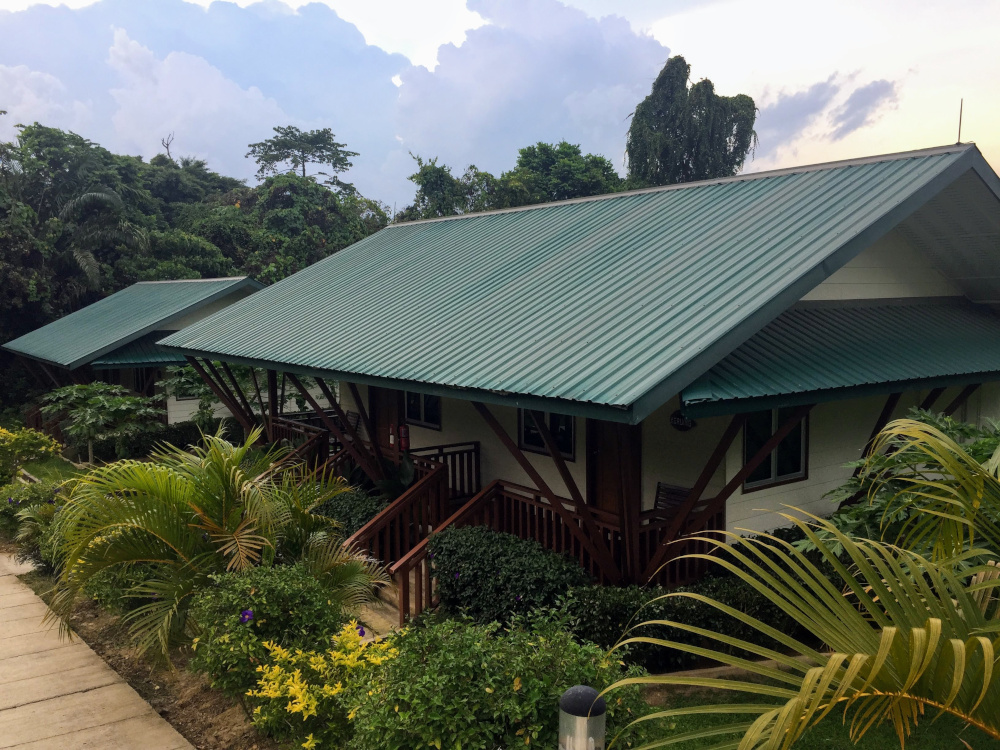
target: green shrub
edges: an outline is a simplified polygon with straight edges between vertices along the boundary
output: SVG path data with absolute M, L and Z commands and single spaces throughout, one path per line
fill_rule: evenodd
M 24 463 L 55 455 L 61 451 L 62 447 L 57 441 L 41 432 L 28 428 L 17 429 L 13 431 L 0 427 L 0 484 L 6 484 L 13 481 Z
M 519 747 L 555 748 L 558 743 L 558 699 L 572 685 L 585 684 L 601 690 L 626 675 L 638 676 L 642 670 L 627 670 L 596 646 L 580 643 L 556 623 L 536 623 L 531 629 L 520 623 L 505 631 L 498 624 L 478 625 L 467 620 L 431 621 L 390 636 L 389 643 L 399 654 L 374 669 L 369 683 L 352 687 L 354 750 L 407 750 L 430 747 L 490 750 Z M 617 691 L 609 704 L 608 727 L 610 737 L 648 709 L 634 685 Z
M 125 444 L 111 438 L 94 441 L 94 452 L 97 459 L 107 463 L 121 459 L 146 459 L 159 444 L 168 443 L 184 449 L 192 445 L 199 445 L 202 441 L 202 433 L 194 421 L 184 421 L 164 426 L 156 431 L 144 432 L 134 436 Z M 234 419 L 214 419 L 203 434 L 214 435 L 221 424 L 223 428 L 223 438 L 232 441 L 241 441 L 242 434 Z M 123 452 L 127 455 L 118 455 Z
M 66 495 L 56 489 L 56 485 L 50 484 L 51 494 L 45 492 L 45 501 L 27 505 L 17 512 L 18 530 L 15 538 L 18 546 L 16 557 L 18 561 L 32 563 L 44 572 L 51 573 L 55 570 L 56 550 L 61 540 L 58 533 L 58 526 L 54 523 L 59 513 L 66 503 Z M 47 483 L 37 483 L 33 488 L 40 488 Z M 40 494 L 42 489 L 34 489 Z
M 268 654 L 267 662 L 260 667 L 257 687 L 248 693 L 248 701 L 253 707 L 251 715 L 255 728 L 279 740 L 294 740 L 297 746 L 339 748 L 351 739 L 352 731 L 346 699 L 349 692 L 345 687 L 360 681 L 367 683 L 370 668 L 379 665 L 398 653 L 385 641 L 363 641 L 364 629 L 352 621 L 333 637 L 325 649 L 317 650 L 287 649 L 270 642 L 265 644 Z
M 126 614 L 149 602 L 149 597 L 134 593 L 133 588 L 141 586 L 161 574 L 154 565 L 141 563 L 132 564 L 107 568 L 99 572 L 84 585 L 84 595 L 96 602 L 104 609 L 117 614 Z
M 430 537 L 429 543 L 442 606 L 447 610 L 464 613 L 479 622 L 508 622 L 513 616 L 541 608 L 550 608 L 572 587 L 589 583 L 589 577 L 576 561 L 563 555 L 546 550 L 538 543 L 482 527 L 448 528 Z
M 193 645 L 192 669 L 209 674 L 213 686 L 233 695 L 241 696 L 257 683 L 256 669 L 268 656 L 263 642 L 272 642 L 282 647 L 308 649 L 321 647 L 344 625 L 346 618 L 322 584 L 301 565 L 256 568 L 242 574 L 225 574 L 212 577 L 213 585 L 196 593 L 191 611 L 200 632 Z
M 777 644 L 752 628 L 708 605 L 687 597 L 658 598 L 669 592 L 661 588 L 588 586 L 573 589 L 562 603 L 573 633 L 579 638 L 609 649 L 624 638 L 641 636 L 671 640 L 689 645 L 721 647 L 715 643 L 682 629 L 656 625 L 635 627 L 652 620 L 670 620 L 771 647 Z M 672 590 L 703 595 L 747 614 L 796 637 L 809 640 L 800 626 L 765 597 L 735 576 L 709 576 L 694 584 Z M 699 658 L 686 652 L 647 644 L 631 644 L 623 655 L 626 662 L 640 665 L 653 674 L 698 666 Z
M 341 532 L 345 538 L 351 536 L 387 507 L 388 503 L 383 497 L 372 495 L 358 488 L 351 488 L 327 501 L 315 509 L 314 513 L 335 519 L 341 526 Z
M 58 490 L 58 484 L 43 482 L 29 484 L 23 484 L 19 482 L 15 482 L 0 487 L 0 534 L 9 538 L 14 538 L 19 526 L 18 514 L 23 510 L 35 505 L 44 504 L 53 504 Z

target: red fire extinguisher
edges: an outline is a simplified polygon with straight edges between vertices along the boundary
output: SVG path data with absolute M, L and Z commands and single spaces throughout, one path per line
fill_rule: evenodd
M 409 441 L 409 430 L 408 425 L 404 423 L 399 425 L 398 431 L 399 441 L 399 449 L 404 452 L 408 451 L 410 446 Z

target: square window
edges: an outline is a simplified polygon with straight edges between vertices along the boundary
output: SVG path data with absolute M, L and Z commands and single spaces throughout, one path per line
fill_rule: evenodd
M 744 480 L 744 490 L 752 490 L 806 478 L 807 472 L 807 419 L 803 419 L 791 429 L 772 451 Z M 752 413 L 748 415 L 744 424 L 744 449 L 743 460 L 744 466 L 770 441 L 782 424 L 795 413 L 796 407 L 784 407 L 779 409 Z
M 544 419 L 549 432 L 561 456 L 567 460 L 575 461 L 575 418 L 571 416 L 549 413 L 544 413 Z M 519 448 L 526 451 L 549 455 L 544 441 L 531 416 L 522 409 L 518 409 L 518 418 Z
M 412 392 L 405 392 L 405 414 L 407 423 L 437 430 L 441 430 L 441 397 L 434 395 L 423 394 Z

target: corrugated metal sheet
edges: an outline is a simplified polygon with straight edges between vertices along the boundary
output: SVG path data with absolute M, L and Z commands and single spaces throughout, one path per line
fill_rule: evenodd
M 160 342 L 191 353 L 302 368 L 364 382 L 412 383 L 414 389 L 461 388 L 469 395 L 544 399 L 550 408 L 576 414 L 574 404 L 599 405 L 610 413 L 606 418 L 635 422 L 673 395 L 924 201 L 924 194 L 984 161 L 974 147 L 961 146 L 879 158 L 440 220 L 394 225 Z
M 731 413 L 754 408 L 755 400 L 808 393 L 808 399 L 782 399 L 786 403 L 825 400 L 824 391 L 883 384 L 883 391 L 895 390 L 894 384 L 961 378 L 970 383 L 978 378 L 995 379 L 1000 371 L 1000 316 L 989 309 L 957 298 L 938 303 L 789 309 L 681 392 L 685 410 L 693 413 Z
M 260 288 L 258 283 L 246 277 L 218 279 L 140 282 L 3 345 L 5 349 L 35 359 L 73 369 L 161 327 L 165 324 L 225 295 L 246 287 Z
M 158 331 L 146 335 L 106 354 L 89 363 L 96 369 L 111 369 L 145 367 L 158 367 L 166 365 L 182 365 L 186 362 L 183 356 L 175 352 L 170 352 L 158 346 L 155 342 L 171 332 L 165 331 Z

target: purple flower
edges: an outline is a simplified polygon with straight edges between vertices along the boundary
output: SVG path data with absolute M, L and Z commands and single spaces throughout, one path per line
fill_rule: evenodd
M 522 600 L 522 597 L 519 595 L 516 596 L 516 601 L 519 602 Z
M 366 633 L 365 629 L 360 624 L 357 628 L 358 633 L 359 637 L 365 637 Z
M 434 553 L 429 553 L 428 556 L 429 559 L 433 559 L 434 557 Z
M 255 615 L 251 609 L 245 609 L 240 614 L 240 623 L 245 624 L 253 620 Z
M 12 504 L 14 501 L 12 497 L 9 497 L 8 500 L 8 504 Z
M 460 575 L 457 571 L 454 575 L 455 580 L 456 579 L 459 579 Z

